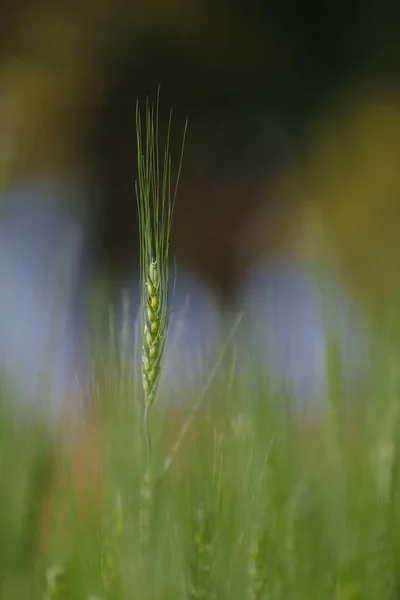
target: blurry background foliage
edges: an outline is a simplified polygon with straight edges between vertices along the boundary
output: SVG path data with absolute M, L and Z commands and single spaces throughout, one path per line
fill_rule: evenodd
M 398 231 L 399 193 L 400 99 L 398 89 L 400 42 L 398 32 L 400 5 L 393 0 L 360 3 L 342 0 L 333 3 L 261 1 L 157 0 L 138 2 L 114 0 L 58 2 L 17 0 L 0 6 L 0 151 L 3 179 L 50 174 L 84 177 L 89 182 L 98 250 L 98 264 L 120 278 L 137 259 L 136 206 L 133 195 L 135 156 L 134 112 L 136 99 L 155 94 L 160 82 L 162 110 L 173 106 L 176 132 L 188 115 L 190 119 L 181 200 L 178 204 L 173 239 L 175 253 L 219 287 L 222 296 L 229 296 L 239 269 L 258 254 L 287 251 L 308 252 L 315 222 L 306 215 L 318 215 L 323 239 L 329 239 L 359 293 L 374 308 L 398 286 Z M 254 231 L 239 248 L 244 222 Z M 243 252 L 237 267 L 233 257 Z

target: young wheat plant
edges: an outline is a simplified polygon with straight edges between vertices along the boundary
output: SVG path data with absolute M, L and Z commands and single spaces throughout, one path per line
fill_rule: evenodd
M 144 425 L 148 457 L 150 457 L 150 438 L 148 428 L 148 416 L 149 410 L 155 399 L 161 373 L 163 357 L 170 316 L 169 247 L 172 221 L 182 163 L 186 132 L 186 124 L 184 130 L 181 154 L 175 183 L 172 190 L 171 174 L 170 135 L 172 112 L 170 112 L 165 149 L 161 161 L 159 150 L 159 127 L 158 116 L 159 101 L 157 97 L 156 109 L 146 101 L 144 132 L 144 148 L 142 140 L 143 135 L 139 104 L 136 108 L 136 119 L 138 166 L 138 178 L 136 186 L 136 193 L 139 217 L 142 311 L 142 379 L 144 394 Z

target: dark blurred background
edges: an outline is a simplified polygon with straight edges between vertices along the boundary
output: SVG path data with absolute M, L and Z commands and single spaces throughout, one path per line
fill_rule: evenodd
M 155 98 L 161 83 L 160 116 L 166 125 L 169 108 L 173 106 L 173 154 L 177 165 L 184 121 L 190 118 L 183 171 L 173 231 L 173 251 L 178 261 L 203 276 L 223 300 L 230 298 L 241 273 L 256 256 L 277 251 L 308 252 L 314 232 L 316 213 L 363 293 L 380 286 L 371 283 L 372 264 L 376 262 L 376 276 L 382 276 L 382 264 L 389 264 L 385 281 L 392 281 L 397 265 L 397 227 L 400 181 L 398 172 L 399 128 L 400 5 L 396 1 L 319 3 L 313 2 L 174 0 L 133 2 L 107 0 L 53 3 L 17 1 L 0 5 L 0 154 L 5 188 L 16 181 L 47 177 L 80 182 L 88 209 L 94 242 L 94 269 L 119 283 L 138 261 L 138 231 L 134 190 L 136 160 L 135 101 Z

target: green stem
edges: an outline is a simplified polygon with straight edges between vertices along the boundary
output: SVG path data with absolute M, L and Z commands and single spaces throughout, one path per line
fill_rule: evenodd
M 148 469 L 150 468 L 151 454 L 151 442 L 149 430 L 149 405 L 145 405 L 144 416 L 144 431 L 146 444 L 147 458 L 147 463 Z

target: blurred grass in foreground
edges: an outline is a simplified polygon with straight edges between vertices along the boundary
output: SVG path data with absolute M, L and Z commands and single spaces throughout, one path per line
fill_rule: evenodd
M 385 599 L 398 597 L 400 551 L 399 406 L 398 339 L 377 358 L 374 382 L 349 411 L 342 410 L 334 385 L 327 402 L 331 409 L 323 422 L 302 422 L 283 409 L 274 410 L 254 373 L 240 374 L 228 354 L 168 471 L 163 474 L 163 464 L 193 399 L 178 403 L 179 411 L 159 396 L 152 418 L 153 459 L 160 477 L 152 482 L 145 480 L 146 458 L 142 420 L 142 399 L 136 366 L 111 354 L 95 363 L 97 420 L 101 465 L 101 518 L 95 510 L 79 511 L 66 466 L 67 446 L 60 445 L 54 450 L 39 423 L 20 424 L 6 408 L 11 398 L 2 390 L 2 417 L 0 421 L 0 595 L 5 598 L 279 598 Z M 49 545 L 37 544 L 39 500 L 47 480 L 48 453 L 53 453 L 57 479 L 52 503 Z

